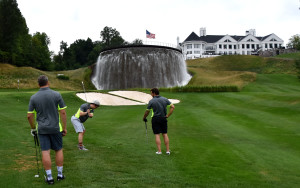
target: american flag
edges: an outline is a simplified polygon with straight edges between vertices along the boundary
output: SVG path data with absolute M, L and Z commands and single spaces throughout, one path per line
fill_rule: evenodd
M 147 29 L 146 32 L 146 37 L 152 39 L 150 38 L 155 39 L 155 34 L 150 33 Z

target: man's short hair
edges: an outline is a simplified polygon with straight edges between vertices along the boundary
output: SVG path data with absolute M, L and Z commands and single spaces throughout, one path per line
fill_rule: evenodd
M 156 88 L 152 88 L 150 91 L 155 94 L 158 95 L 159 95 L 159 90 Z
M 44 75 L 40 75 L 42 76 L 39 76 L 38 81 L 39 86 L 41 87 L 47 85 L 48 81 L 48 77 Z

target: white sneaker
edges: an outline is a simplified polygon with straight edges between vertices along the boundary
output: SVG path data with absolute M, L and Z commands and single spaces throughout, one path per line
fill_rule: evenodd
M 83 146 L 78 148 L 80 149 L 78 150 L 83 150 L 87 151 L 89 149 L 87 149 Z
M 167 151 L 166 154 L 169 155 L 170 155 L 170 151 Z
M 157 150 L 156 154 L 158 155 L 161 155 L 162 153 L 163 152 L 159 152 Z

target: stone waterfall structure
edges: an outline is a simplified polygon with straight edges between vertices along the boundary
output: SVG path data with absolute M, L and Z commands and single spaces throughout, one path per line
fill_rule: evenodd
M 128 47 L 121 47 L 101 52 L 99 56 L 91 79 L 93 83 L 98 90 L 109 90 L 133 88 L 142 88 L 185 86 L 192 77 L 187 72 L 186 64 L 182 54 L 178 49 L 168 47 L 156 46 L 152 46 L 140 45 L 142 46 Z

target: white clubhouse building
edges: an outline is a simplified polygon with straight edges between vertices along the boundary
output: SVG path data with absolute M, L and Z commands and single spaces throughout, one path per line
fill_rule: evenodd
M 256 36 L 256 32 L 255 29 L 251 29 L 245 33 L 245 36 L 229 35 L 206 35 L 206 28 L 200 28 L 200 36 L 193 32 L 187 37 L 183 43 L 179 44 L 179 40 L 177 37 L 177 43 L 182 49 L 185 59 L 192 59 L 210 56 L 229 54 L 227 55 L 235 54 L 246 55 L 250 55 L 257 52 L 261 50 L 265 51 L 271 49 L 281 48 L 284 42 L 283 40 L 273 33 L 266 36 L 260 37 Z

